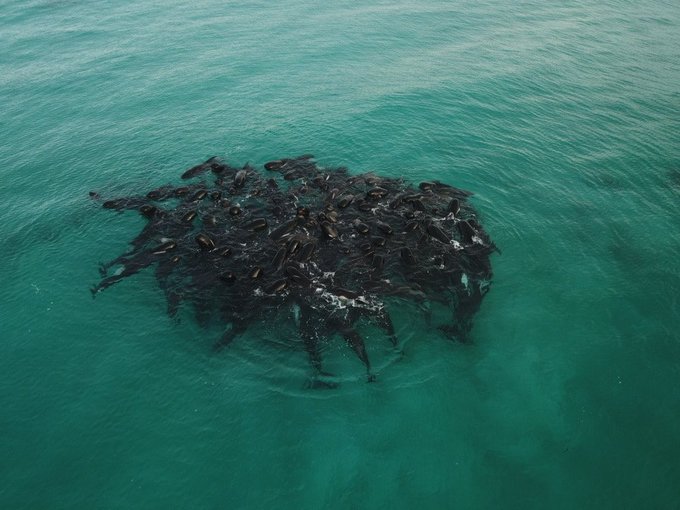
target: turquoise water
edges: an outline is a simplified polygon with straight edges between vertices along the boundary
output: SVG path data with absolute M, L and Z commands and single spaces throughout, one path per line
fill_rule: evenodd
M 658 0 L 603 2 L 418 1 L 374 2 L 180 2 L 24 1 L 0 2 L 0 375 L 0 508 L 680 508 L 680 300 L 680 4 Z M 329 365 L 345 377 L 338 391 L 304 391 L 305 351 L 277 345 L 276 338 L 295 338 L 292 324 L 264 322 L 218 357 L 210 352 L 211 339 L 187 317 L 177 324 L 166 316 L 164 299 L 150 272 L 126 280 L 93 300 L 88 289 L 98 279 L 97 264 L 122 252 L 142 221 L 136 214 L 117 215 L 99 208 L 86 195 L 92 189 L 113 195 L 174 181 L 185 168 L 216 154 L 238 165 L 311 152 L 320 163 L 421 181 L 436 178 L 475 192 L 473 202 L 503 255 L 494 257 L 495 283 L 476 318 L 472 346 L 451 343 L 407 310 L 392 310 L 404 352 L 401 361 L 391 360 L 380 332 L 368 333 L 369 352 L 376 361 L 379 382 L 366 385 L 359 362 L 338 342 L 327 354 Z

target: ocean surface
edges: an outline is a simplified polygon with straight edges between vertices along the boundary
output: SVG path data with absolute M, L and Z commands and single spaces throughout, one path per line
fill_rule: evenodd
M 0 508 L 409 509 L 413 508 L 680 509 L 680 3 L 671 1 L 382 1 L 286 2 L 197 0 L 193 2 L 3 0 L 0 9 Z M 366 339 L 379 381 L 366 384 L 361 364 L 337 337 L 328 345 L 328 364 L 344 378 L 336 391 L 306 390 L 303 385 L 309 369 L 304 349 L 295 348 L 295 324 L 271 324 L 266 317 L 220 355 L 212 353 L 213 334 L 200 329 L 187 313 L 180 322 L 169 318 L 151 270 L 129 278 L 93 299 L 89 288 L 99 280 L 98 263 L 122 253 L 143 222 L 135 212 L 119 215 L 103 209 L 87 196 L 92 189 L 110 197 L 173 182 L 187 168 L 216 154 L 234 165 L 250 164 L 312 152 L 320 164 L 419 181 L 437 179 L 474 192 L 472 202 L 501 253 L 493 256 L 494 283 L 475 319 L 471 346 L 452 342 L 408 310 L 392 310 L 404 357 L 391 360 L 386 339 L 377 330 Z

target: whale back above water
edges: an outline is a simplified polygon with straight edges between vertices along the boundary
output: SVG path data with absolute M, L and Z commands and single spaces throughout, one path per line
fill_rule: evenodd
M 409 184 L 402 179 L 371 174 L 351 174 L 346 168 L 326 169 L 316 165 L 311 154 L 266 162 L 263 173 L 248 165 L 236 169 L 214 157 L 183 172 L 181 186 L 166 185 L 149 192 L 105 200 L 102 207 L 118 211 L 137 210 L 148 222 L 130 242 L 132 249 L 100 266 L 101 280 L 92 290 L 93 295 L 152 265 L 159 285 L 166 295 L 169 315 L 175 316 L 183 303 L 192 307 L 200 324 L 213 316 L 225 324 L 225 333 L 215 346 L 219 350 L 269 314 L 287 313 L 292 306 L 299 310 L 298 328 L 314 372 L 312 380 L 324 373 L 318 339 L 339 333 L 363 364 L 370 380 L 375 380 L 363 339 L 356 329 L 357 322 L 368 319 L 382 328 L 395 346 L 398 342 L 384 302 L 394 296 L 418 303 L 443 303 L 450 309 L 450 320 L 439 327 L 443 333 L 462 342 L 468 342 L 473 318 L 492 280 L 490 256 L 496 249 L 468 200 L 472 193 L 438 181 Z M 92 199 L 101 200 L 100 193 L 91 192 Z

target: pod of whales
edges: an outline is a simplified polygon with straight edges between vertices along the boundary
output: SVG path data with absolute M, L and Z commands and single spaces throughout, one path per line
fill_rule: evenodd
M 481 226 L 468 199 L 471 193 L 437 181 L 421 182 L 416 188 L 398 178 L 380 177 L 370 173 L 353 175 L 345 168 L 326 169 L 317 166 L 311 154 L 267 162 L 263 173 L 248 165 L 238 169 L 214 157 L 183 172 L 183 186 L 166 185 L 145 193 L 105 200 L 96 192 L 89 193 L 92 200 L 101 200 L 104 208 L 118 211 L 135 210 L 147 221 L 141 231 L 130 241 L 131 249 L 101 266 L 102 280 L 91 289 L 94 295 L 151 265 L 166 297 L 169 316 L 175 316 L 184 302 L 191 307 L 201 325 L 213 316 L 224 323 L 225 331 L 215 348 L 224 348 L 252 324 L 274 314 L 296 312 L 296 325 L 313 370 L 311 387 L 329 387 L 331 383 L 324 382 L 320 341 L 339 333 L 364 366 L 369 382 L 375 379 L 363 339 L 355 327 L 361 319 L 375 323 L 395 346 L 399 344 L 385 302 L 396 297 L 422 304 L 427 302 L 444 304 L 450 311 L 450 319 L 438 329 L 450 337 L 467 343 L 473 317 L 490 285 L 492 274 L 490 255 L 497 249 Z

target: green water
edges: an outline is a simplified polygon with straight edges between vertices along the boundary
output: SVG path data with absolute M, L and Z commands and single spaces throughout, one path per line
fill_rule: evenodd
M 422 1 L 370 2 L 134 2 L 5 0 L 0 7 L 0 508 L 598 508 L 680 508 L 680 56 L 680 4 L 658 0 L 599 2 Z M 88 288 L 98 280 L 97 263 L 119 254 L 142 223 L 138 215 L 106 212 L 87 198 L 91 189 L 112 196 L 173 181 L 186 168 L 215 154 L 239 165 L 311 152 L 320 163 L 421 181 L 435 178 L 475 192 L 474 204 L 503 255 L 494 256 L 495 283 L 475 320 L 472 346 L 451 343 L 407 309 L 392 311 L 405 354 L 400 361 L 390 360 L 385 339 L 376 332 L 366 340 L 378 368 L 378 383 L 365 384 L 360 363 L 340 343 L 328 350 L 328 364 L 345 378 L 338 391 L 303 390 L 308 368 L 304 350 L 278 347 L 275 338 L 296 336 L 293 323 L 262 321 L 222 355 L 211 354 L 211 338 L 187 316 L 179 324 L 166 317 L 164 299 L 151 273 L 141 273 L 92 299 Z

